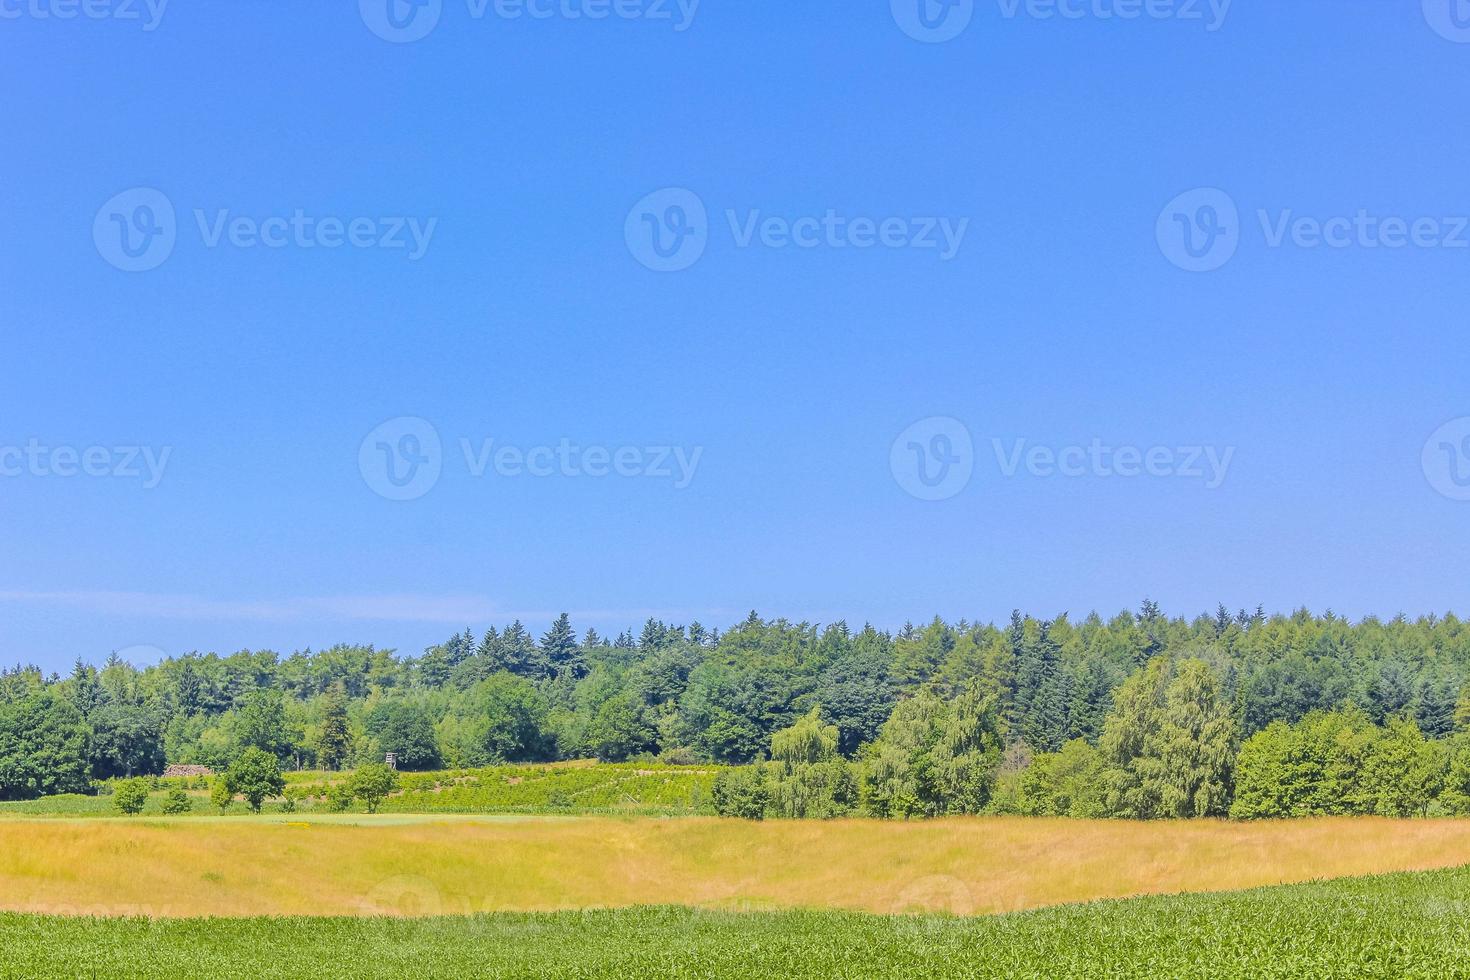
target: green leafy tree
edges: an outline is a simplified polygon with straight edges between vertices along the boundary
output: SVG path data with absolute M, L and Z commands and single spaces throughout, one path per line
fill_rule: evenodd
M 221 814 L 225 813 L 234 802 L 235 792 L 228 774 L 220 774 L 211 781 L 210 796 L 211 804 L 217 807 Z
M 838 756 L 839 730 L 835 725 L 823 724 L 820 707 L 815 707 L 791 726 L 773 734 L 771 739 L 772 777 L 769 781 L 771 804 L 778 815 L 789 818 L 819 817 L 828 818 L 848 812 L 856 801 L 857 785 L 847 763 Z
M 382 703 L 369 714 L 367 732 L 376 739 L 382 752 L 395 754 L 397 766 L 406 771 L 422 771 L 437 768 L 441 759 L 433 725 L 425 709 L 413 701 L 395 700 Z
M 1036 755 L 1030 766 L 1019 772 L 1019 794 L 1016 811 L 1027 815 L 1084 818 L 1098 818 L 1106 815 L 1105 793 L 1107 768 L 1100 751 L 1082 738 L 1066 742 L 1058 752 Z
M 716 811 L 719 815 L 758 821 L 764 819 L 770 803 L 770 793 L 763 774 L 757 765 L 726 769 L 717 776 L 711 790 L 712 800 Z
M 589 748 L 603 761 L 622 761 L 632 756 L 652 749 L 656 743 L 656 732 L 646 719 L 643 702 L 630 692 L 622 692 L 603 702 L 597 710 L 587 730 L 586 740 Z
M 352 795 L 363 802 L 368 813 L 376 813 L 383 800 L 397 789 L 399 784 L 399 773 L 383 764 L 373 763 L 359 768 L 352 776 L 348 783 Z
M 1100 748 L 1108 765 L 1107 807 L 1115 815 L 1143 819 L 1197 817 L 1223 814 L 1227 808 L 1233 741 L 1235 729 L 1229 705 L 1219 697 L 1216 682 L 1208 664 L 1193 659 L 1175 664 L 1158 657 L 1122 685 L 1115 698 L 1114 709 L 1105 722 Z
M 234 728 L 237 745 L 242 749 L 256 749 L 279 758 L 288 756 L 291 749 L 283 694 L 279 691 L 263 690 L 250 693 L 243 699 L 236 714 Z
M 144 809 L 151 789 L 149 779 L 139 777 L 117 781 L 113 790 L 113 805 L 123 815 L 136 815 Z
M 352 735 L 344 687 L 339 683 L 330 688 L 323 698 L 322 705 L 323 720 L 316 742 L 317 756 L 319 763 L 328 770 L 339 770 L 347 763 L 352 751 Z
M 283 794 L 285 783 L 278 760 L 274 755 L 259 748 L 248 748 L 229 768 L 225 777 L 228 788 L 234 793 L 242 796 L 252 811 L 259 813 L 266 799 Z
M 1382 738 L 1378 741 L 1366 773 L 1368 788 L 1374 799 L 1374 812 L 1383 816 L 1402 817 L 1427 815 L 1433 798 L 1442 784 L 1446 758 L 1442 744 L 1425 740 L 1415 721 L 1406 717 L 1390 719 Z

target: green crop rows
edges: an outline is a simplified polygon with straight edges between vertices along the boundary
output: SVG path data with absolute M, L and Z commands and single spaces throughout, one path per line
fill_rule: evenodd
M 0 915 L 0 978 L 64 977 L 151 978 L 382 978 L 397 977 L 738 978 L 1004 977 L 1008 980 L 1081 977 L 1316 978 L 1448 978 L 1470 976 L 1470 868 L 1220 894 L 1136 899 L 988 918 L 882 917 L 833 912 L 743 913 L 656 909 L 422 920 L 293 919 L 145 921 Z

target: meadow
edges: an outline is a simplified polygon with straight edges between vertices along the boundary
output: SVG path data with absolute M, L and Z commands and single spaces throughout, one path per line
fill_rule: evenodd
M 669 908 L 419 919 L 76 919 L 0 913 L 0 977 L 213 978 L 464 977 L 614 980 L 662 978 L 844 980 L 930 976 L 1016 980 L 1140 976 L 1182 978 L 1444 978 L 1465 976 L 1470 956 L 1470 868 L 1235 892 L 1132 899 L 989 917 L 877 916 L 835 911 L 719 912 Z
M 1137 895 L 1233 890 L 1309 880 L 1470 865 L 1470 821 L 1329 818 L 1241 823 L 1218 821 L 1141 822 L 989 817 L 904 822 L 867 820 L 749 822 L 714 818 L 349 814 L 115 819 L 0 819 L 0 909 L 55 914 L 156 917 L 305 915 L 378 916 L 462 915 L 486 912 L 543 912 L 667 905 L 723 910 L 837 909 L 876 913 L 945 912 L 970 916 Z
M 676 766 L 653 763 L 568 762 L 542 765 L 501 765 L 492 767 L 401 774 L 401 789 L 382 802 L 381 812 L 424 814 L 591 814 L 660 816 L 712 814 L 711 787 L 723 766 Z M 0 816 L 120 817 L 104 782 L 102 794 L 62 794 L 21 801 L 0 802 Z M 351 775 L 343 772 L 303 771 L 284 774 L 293 802 L 278 798 L 265 802 L 265 813 L 329 813 L 328 792 Z M 209 802 L 207 778 L 159 778 L 142 811 L 143 816 L 163 816 L 166 791 L 177 786 L 189 791 L 195 807 L 187 816 L 205 816 L 219 813 Z M 363 812 L 361 801 L 354 801 L 345 812 Z

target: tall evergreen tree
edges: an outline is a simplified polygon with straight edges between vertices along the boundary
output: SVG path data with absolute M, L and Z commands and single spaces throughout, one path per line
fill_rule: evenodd
M 330 770 L 342 769 L 350 758 L 352 743 L 347 704 L 344 689 L 340 683 L 330 688 L 323 697 L 323 720 L 316 747 L 319 764 Z
M 581 648 L 578 644 L 567 613 L 561 613 L 541 640 L 541 653 L 548 663 L 552 674 L 576 679 L 585 675 L 587 671 L 587 664 Z

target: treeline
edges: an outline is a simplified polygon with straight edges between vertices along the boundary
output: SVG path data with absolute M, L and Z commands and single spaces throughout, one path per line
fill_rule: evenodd
M 849 760 L 837 753 L 838 728 L 824 722 L 819 706 L 771 739 L 771 760 L 723 772 L 712 787 L 716 810 L 723 815 L 749 818 L 826 818 L 854 814 L 892 819 L 985 813 L 1098 818 L 1283 817 L 1358 814 L 1397 817 L 1470 814 L 1470 708 L 1460 706 L 1458 731 L 1445 739 L 1428 739 L 1412 716 L 1399 714 L 1380 727 L 1355 705 L 1332 711 L 1313 710 L 1295 725 L 1279 720 L 1240 743 L 1238 720 L 1210 665 L 1199 659 L 1172 661 L 1161 655 L 1131 676 L 1118 690 L 1096 743 L 1077 737 L 1053 752 L 1034 753 L 1025 742 L 1010 741 L 997 699 L 968 693 L 947 701 L 926 690 L 900 703 L 877 737 Z
M 80 662 L 65 678 L 22 667 L 0 674 L 0 800 L 87 790 L 92 780 L 156 773 L 172 762 L 226 769 L 252 747 L 275 756 L 284 768 L 350 768 L 396 754 L 399 768 L 413 770 L 592 757 L 613 761 L 650 758 L 672 763 L 761 763 L 761 786 L 725 789 L 773 794 L 772 813 L 796 810 L 801 799 L 814 798 L 813 812 L 859 810 L 895 816 L 1002 809 L 1018 812 L 1103 812 L 1145 816 L 1300 812 L 1295 788 L 1275 796 L 1286 803 L 1244 805 L 1246 775 L 1261 770 L 1257 738 L 1284 738 L 1273 724 L 1318 726 L 1322 712 L 1351 716 L 1385 746 L 1411 726 L 1437 754 L 1431 765 L 1441 783 L 1452 765 L 1458 706 L 1464 724 L 1470 667 L 1470 630 L 1456 617 L 1350 621 L 1332 614 L 1245 612 L 1172 619 L 1146 601 L 1138 611 L 1081 620 L 1014 615 L 1007 625 L 934 622 L 893 632 L 749 617 L 725 632 L 648 621 L 639 634 L 577 636 L 565 614 L 537 639 L 520 622 L 479 634 L 467 629 L 415 657 L 358 645 L 292 653 L 191 654 L 140 667 L 111 658 L 99 668 Z M 778 735 L 834 742 L 830 758 L 806 762 Z M 772 767 L 792 767 L 790 786 L 773 779 Z M 1430 807 L 1447 806 L 1442 788 L 1432 790 Z M 1381 793 L 1358 787 L 1352 806 Z

